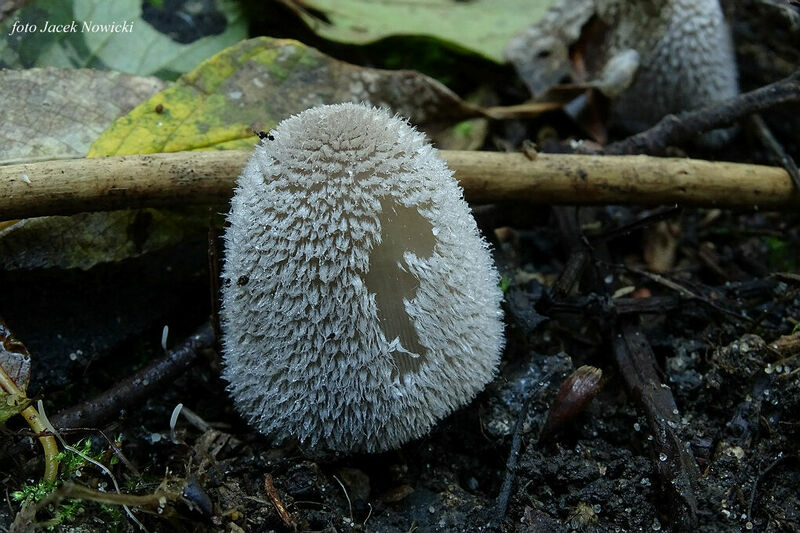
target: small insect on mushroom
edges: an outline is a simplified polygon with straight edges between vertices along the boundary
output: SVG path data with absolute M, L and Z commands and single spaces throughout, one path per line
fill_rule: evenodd
M 228 220 L 223 278 L 248 282 L 224 283 L 221 319 L 225 378 L 237 409 L 257 429 L 281 442 L 292 437 L 311 447 L 347 452 L 388 450 L 427 433 L 435 422 L 469 401 L 494 377 L 504 342 L 499 275 L 451 170 L 416 129 L 387 111 L 353 103 L 315 107 L 285 120 L 257 145 L 239 179 Z

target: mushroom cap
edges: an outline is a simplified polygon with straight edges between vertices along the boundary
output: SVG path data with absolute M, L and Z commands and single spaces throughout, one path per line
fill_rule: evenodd
M 257 145 L 239 179 L 228 218 L 221 318 L 225 378 L 237 409 L 255 428 L 279 441 L 294 438 L 311 447 L 347 452 L 388 450 L 427 433 L 436 421 L 469 401 L 494 377 L 504 343 L 499 278 L 490 254 L 450 169 L 418 131 L 386 110 L 350 103 L 315 107 L 285 120 Z

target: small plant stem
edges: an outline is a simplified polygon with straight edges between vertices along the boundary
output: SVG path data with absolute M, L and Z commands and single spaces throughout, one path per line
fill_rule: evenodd
M 53 482 L 57 480 L 59 462 L 58 459 L 58 445 L 53 435 L 39 436 L 39 441 L 43 448 L 45 463 L 45 470 L 43 478 L 44 482 Z M 33 406 L 29 406 L 21 412 L 27 422 L 33 431 L 38 434 L 47 433 L 47 430 L 41 420 L 38 412 Z M 0 365 L 0 387 L 9 394 L 18 396 L 23 399 L 26 397 L 24 392 L 20 390 L 16 384 Z

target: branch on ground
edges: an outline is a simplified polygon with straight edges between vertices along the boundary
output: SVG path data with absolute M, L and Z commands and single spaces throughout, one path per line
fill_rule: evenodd
M 521 153 L 458 151 L 440 151 L 464 188 L 467 200 L 475 204 L 501 202 L 511 203 L 588 205 L 609 204 L 661 205 L 674 204 L 714 207 L 774 209 L 790 210 L 800 208 L 800 193 L 795 192 L 790 176 L 784 169 L 766 166 L 684 159 L 641 156 L 614 157 L 590 155 L 540 154 L 532 161 Z M 0 167 L 0 220 L 129 208 L 226 203 L 232 194 L 235 180 L 248 158 L 249 151 L 208 151 L 171 153 L 50 161 Z
M 661 154 L 668 146 L 677 145 L 694 138 L 705 132 L 728 126 L 740 119 L 747 116 L 787 102 L 800 101 L 800 70 L 789 77 L 722 102 L 715 103 L 695 110 L 685 111 L 677 115 L 668 115 L 650 129 L 606 146 L 603 152 L 609 155 L 634 154 Z

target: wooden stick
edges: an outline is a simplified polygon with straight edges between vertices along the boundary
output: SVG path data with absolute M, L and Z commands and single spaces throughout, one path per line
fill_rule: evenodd
M 474 203 L 515 202 L 535 204 L 631 204 L 648 205 L 677 204 L 716 207 L 787 210 L 800 208 L 800 195 L 795 191 L 786 170 L 775 167 L 684 159 L 657 158 L 646 156 L 608 156 L 540 154 L 533 161 L 519 153 L 440 151 L 464 188 L 467 200 Z M 137 207 L 225 203 L 231 195 L 235 180 L 248 158 L 248 151 L 201 151 L 84 159 L 58 160 L 0 167 L 0 220 Z
M 729 99 L 709 104 L 701 108 L 682 112 L 677 115 L 668 115 L 651 128 L 625 139 L 606 146 L 603 151 L 609 155 L 614 155 L 640 153 L 659 154 L 668 146 L 678 144 L 713 129 L 730 125 L 735 121 L 750 114 L 759 112 L 781 104 L 800 100 L 800 69 L 786 78 Z

